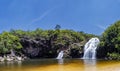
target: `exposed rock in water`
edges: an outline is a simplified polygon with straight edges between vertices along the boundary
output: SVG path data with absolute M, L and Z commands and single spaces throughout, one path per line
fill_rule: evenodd
M 5 56 L 6 55 L 2 56 L 4 57 L 0 56 L 0 62 L 7 61 L 22 61 L 26 59 L 28 58 L 21 56 L 23 57 L 19 56 L 13 56 L 9 55 Z

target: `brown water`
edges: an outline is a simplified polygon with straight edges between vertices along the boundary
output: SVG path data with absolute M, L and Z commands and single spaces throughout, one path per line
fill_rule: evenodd
M 89 60 L 73 59 L 66 59 L 62 60 L 50 59 L 38 59 L 40 60 L 36 59 L 38 60 L 32 60 L 20 62 L 4 62 L 0 63 L 0 71 L 120 71 L 120 61 L 116 61 L 104 60 Z

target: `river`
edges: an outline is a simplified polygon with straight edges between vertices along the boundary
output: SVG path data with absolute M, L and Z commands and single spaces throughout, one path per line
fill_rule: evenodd
M 0 71 L 120 71 L 120 61 L 108 60 L 91 60 L 75 59 L 59 59 L 61 60 L 53 59 L 34 59 L 32 60 L 23 61 L 21 62 L 22 61 L 16 62 L 0 62 Z

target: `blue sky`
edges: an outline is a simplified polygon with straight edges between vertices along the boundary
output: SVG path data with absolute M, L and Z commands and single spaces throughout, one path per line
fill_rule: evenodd
M 103 31 L 109 26 L 115 22 L 120 19 L 120 0 L 0 0 L 0 32 L 5 31 L 9 31 L 10 29 L 14 29 L 31 30 L 35 30 L 36 28 L 49 29 L 54 29 L 55 25 L 57 24 L 61 25 L 61 29 L 72 29 L 76 31 L 84 31 L 84 32 L 98 35 L 102 34 Z

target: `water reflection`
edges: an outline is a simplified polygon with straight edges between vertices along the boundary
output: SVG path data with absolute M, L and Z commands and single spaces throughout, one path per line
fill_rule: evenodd
M 63 66 L 64 62 L 64 59 L 58 59 L 58 65 L 59 63 L 58 67 L 58 71 L 64 71 L 64 66 L 63 68 L 64 64 Z
M 64 64 L 64 59 L 58 59 L 58 64 Z
M 96 60 L 92 59 L 87 59 L 83 60 L 84 62 L 84 71 L 89 71 L 89 70 L 93 71 L 97 71 L 96 62 Z
M 22 67 L 22 61 L 17 61 L 17 63 L 18 67 Z
M 8 67 L 12 67 L 17 66 L 13 64 L 15 63 L 13 61 L 9 61 L 7 62 L 6 63 L 7 68 Z
M 96 65 L 96 60 L 94 59 L 84 59 L 83 62 L 84 60 L 84 65 Z
M 17 62 L 12 61 L 9 61 L 5 62 L 0 62 L 0 67 L 12 68 L 16 67 L 17 68 L 21 68 L 22 66 L 22 61 L 15 61 Z
M 57 59 L 59 60 L 53 59 L 46 59 L 42 60 L 43 59 L 39 60 L 22 61 L 24 62 L 19 61 L 17 62 L 18 61 L 14 62 L 0 62 L 0 71 L 119 71 L 120 69 L 120 61 L 111 61 L 97 60 L 87 59 L 89 60 L 85 60 L 81 59 L 83 60 L 75 59 Z

